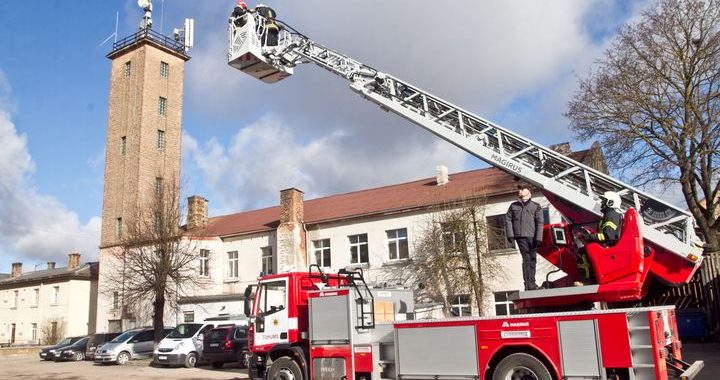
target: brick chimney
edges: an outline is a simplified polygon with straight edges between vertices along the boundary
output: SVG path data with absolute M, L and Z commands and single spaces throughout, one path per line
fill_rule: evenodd
M 447 184 L 449 181 L 448 168 L 444 165 L 440 165 L 436 167 L 436 184 L 437 186 L 441 186 Z
M 208 224 L 208 200 L 202 197 L 198 196 L 192 196 L 188 198 L 188 208 L 187 229 L 191 230 L 204 227 Z
M 56 265 L 56 262 L 52 261 L 48 261 L 47 264 L 47 269 L 50 270 L 51 270 L 55 269 Z
M 75 269 L 79 267 L 80 267 L 80 257 L 81 257 L 80 253 L 76 252 L 73 252 L 68 255 L 68 269 Z
M 277 229 L 277 271 L 282 272 L 290 270 L 306 270 L 308 263 L 306 249 L 306 245 L 304 223 L 304 193 L 298 189 L 292 188 L 281 190 L 280 199 L 280 223 Z
M 20 276 L 21 274 L 22 276 L 22 263 L 20 262 L 14 262 L 16 263 L 12 263 L 12 267 L 11 278 L 15 278 Z

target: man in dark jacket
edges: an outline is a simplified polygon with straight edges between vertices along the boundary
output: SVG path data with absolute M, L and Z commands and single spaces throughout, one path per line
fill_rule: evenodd
M 531 200 L 531 195 L 530 185 L 525 183 L 521 183 L 517 185 L 519 200 L 511 204 L 506 214 L 506 231 L 508 240 L 516 242 L 522 257 L 522 267 L 524 284 L 525 290 L 533 290 L 538 289 L 535 279 L 537 255 L 537 247 L 542 240 L 543 226 L 543 212 L 541 206 L 536 202 Z
M 279 35 L 280 29 L 279 25 L 275 22 L 276 16 L 275 11 L 271 8 L 262 4 L 258 4 L 255 9 L 256 12 L 265 19 L 264 29 L 263 34 L 261 41 L 263 46 L 277 46 L 279 41 Z

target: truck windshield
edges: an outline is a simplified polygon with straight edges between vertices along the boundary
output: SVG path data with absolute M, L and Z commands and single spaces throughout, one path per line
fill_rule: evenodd
M 189 338 L 195 335 L 195 334 L 204 324 L 198 324 L 192 323 L 190 324 L 181 324 L 176 327 L 166 338 Z
M 275 281 L 261 284 L 260 287 L 259 300 L 257 308 L 257 315 L 269 315 L 281 310 L 285 309 L 286 291 L 286 285 L 285 281 Z

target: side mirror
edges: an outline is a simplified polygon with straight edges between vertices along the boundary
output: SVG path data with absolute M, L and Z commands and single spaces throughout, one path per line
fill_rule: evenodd
M 250 316 L 252 312 L 251 307 L 251 302 L 253 301 L 257 285 L 248 285 L 245 290 L 244 293 L 244 312 L 245 316 Z

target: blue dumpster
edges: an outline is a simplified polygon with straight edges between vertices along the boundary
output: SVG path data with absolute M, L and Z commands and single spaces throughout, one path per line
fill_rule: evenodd
M 705 312 L 701 309 L 685 309 L 677 311 L 677 324 L 679 337 L 684 340 L 687 339 L 704 339 L 705 335 Z

